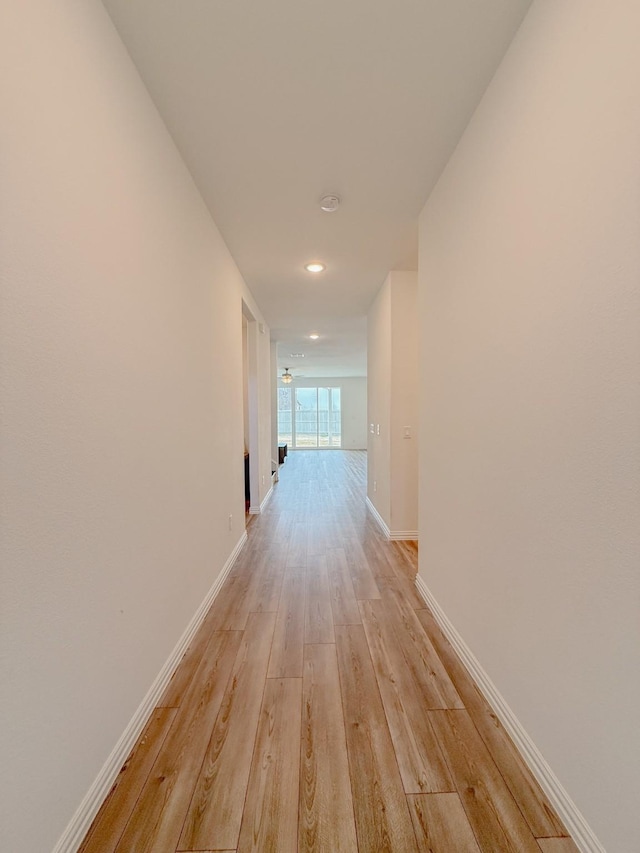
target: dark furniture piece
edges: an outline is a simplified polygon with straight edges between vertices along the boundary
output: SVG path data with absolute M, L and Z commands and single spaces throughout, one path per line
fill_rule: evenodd
M 286 443 L 278 445 L 278 458 L 279 464 L 283 464 L 288 453 L 288 447 Z

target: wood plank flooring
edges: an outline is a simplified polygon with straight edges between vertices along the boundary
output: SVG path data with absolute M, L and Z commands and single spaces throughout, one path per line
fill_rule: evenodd
M 417 542 L 387 542 L 365 507 L 366 453 L 359 451 L 300 451 L 289 454 L 264 514 L 251 518 L 247 542 L 80 848 L 81 853 L 415 853 L 575 853 L 577 849 L 507 735 L 443 635 L 414 585 L 418 557 Z

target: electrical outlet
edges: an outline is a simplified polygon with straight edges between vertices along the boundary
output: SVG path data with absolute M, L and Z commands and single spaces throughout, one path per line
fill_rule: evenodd
M 377 424 L 376 429 L 376 433 L 379 437 L 380 433 L 380 424 Z
M 265 476 L 263 473 L 262 478 L 262 484 L 264 487 L 265 483 Z
M 373 483 L 373 492 L 376 493 L 377 491 L 377 480 L 374 480 Z
M 233 518 L 232 514 L 229 514 L 228 523 L 230 532 L 233 528 Z

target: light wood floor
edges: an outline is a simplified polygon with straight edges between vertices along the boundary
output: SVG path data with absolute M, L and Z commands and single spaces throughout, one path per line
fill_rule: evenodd
M 174 853 L 178 851 L 369 853 L 431 851 L 438 853 L 577 853 L 559 820 L 418 595 L 413 582 L 417 569 L 417 544 L 385 541 L 365 507 L 366 453 L 354 451 L 302 451 L 289 454 L 265 513 L 250 521 L 248 541 L 81 847 L 82 853 Z

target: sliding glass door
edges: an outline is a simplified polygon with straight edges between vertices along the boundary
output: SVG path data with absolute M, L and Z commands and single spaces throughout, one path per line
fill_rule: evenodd
M 292 406 L 291 404 L 292 396 L 292 391 L 291 387 L 282 387 L 278 389 L 278 444 L 287 444 L 289 448 L 293 446 Z
M 295 440 L 294 447 L 301 448 L 307 448 L 318 447 L 318 388 L 294 388 L 295 400 L 294 418 L 295 428 Z
M 287 443 L 290 447 L 298 449 L 307 448 L 341 448 L 341 404 L 340 387 L 298 387 L 278 389 L 278 443 Z

